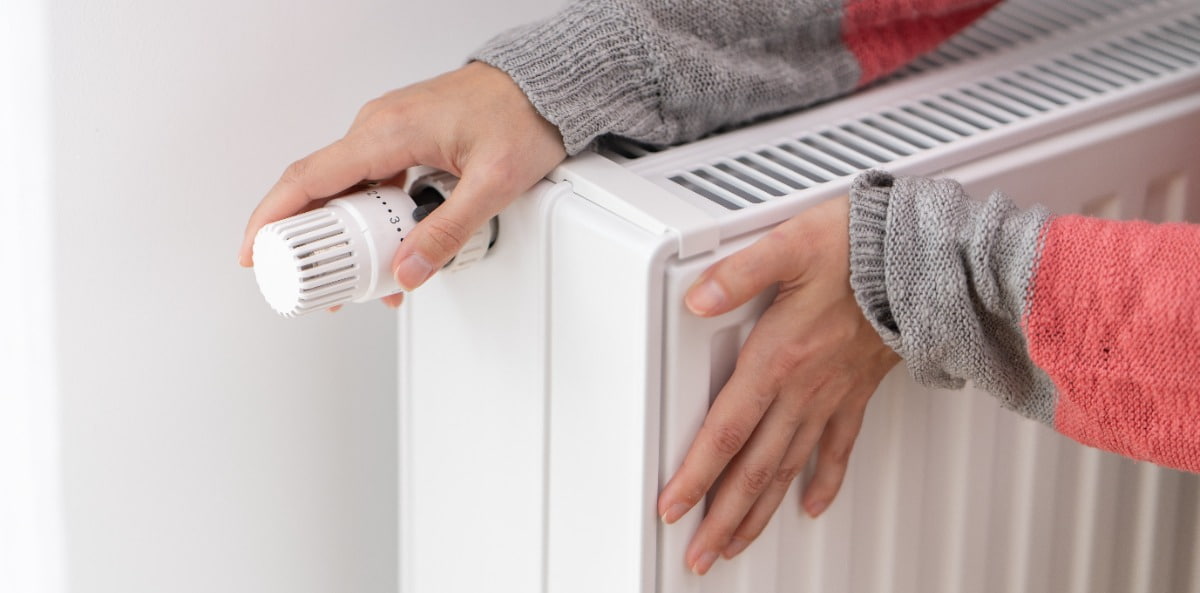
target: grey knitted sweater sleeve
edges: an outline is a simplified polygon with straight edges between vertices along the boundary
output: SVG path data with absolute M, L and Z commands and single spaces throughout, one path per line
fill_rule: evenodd
M 819 101 L 853 90 L 861 75 L 857 61 L 841 42 L 842 11 L 840 0 L 740 0 L 736 2 L 713 2 L 709 0 L 580 0 L 546 20 L 513 29 L 492 40 L 471 57 L 509 72 L 542 115 L 561 130 L 568 153 L 578 153 L 600 135 L 615 134 L 654 144 L 669 144 L 693 139 L 718 128 Z
M 877 170 L 858 176 L 851 190 L 851 284 L 861 307 L 887 344 L 902 356 L 916 381 L 935 387 L 961 388 L 968 379 L 999 398 L 1005 406 L 1046 423 L 1052 422 L 1056 400 L 1053 382 L 1031 359 L 1021 324 L 1039 246 L 1039 235 L 1050 216 L 1042 206 L 1022 211 L 1001 193 L 993 194 L 986 203 L 973 201 L 955 181 L 920 178 L 897 178 Z
M 570 155 L 581 151 L 600 135 L 614 134 L 653 144 L 671 144 L 690 140 L 724 127 L 745 123 L 775 113 L 799 108 L 849 92 L 893 70 L 935 46 L 989 10 L 1000 0 L 939 0 L 921 3 L 899 0 L 576 0 L 550 18 L 505 32 L 470 56 L 508 72 L 543 116 L 559 128 Z

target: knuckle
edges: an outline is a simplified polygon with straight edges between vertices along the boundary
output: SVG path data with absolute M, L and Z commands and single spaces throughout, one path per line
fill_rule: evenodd
M 852 449 L 851 445 L 847 444 L 838 444 L 827 447 L 824 453 L 825 460 L 833 467 L 838 468 L 846 468 L 848 464 Z
M 775 475 L 776 482 L 783 485 L 789 485 L 798 477 L 802 470 L 802 465 L 798 464 L 786 464 L 779 468 Z
M 841 402 L 845 394 L 851 390 L 851 380 L 850 376 L 832 369 L 827 369 L 823 373 L 813 376 L 809 389 L 811 399 L 820 402 L 819 410 L 827 416 L 832 415 L 836 408 Z
M 811 354 L 810 349 L 802 344 L 792 343 L 775 348 L 767 360 L 767 371 L 770 377 L 781 379 L 790 375 L 810 358 Z
M 430 243 L 438 253 L 432 254 L 439 259 L 447 259 L 455 254 L 465 242 L 471 231 L 463 225 L 451 219 L 440 217 L 430 217 L 421 223 L 425 225 L 424 233 Z
M 778 245 L 785 245 L 790 243 L 791 239 L 791 234 L 787 225 L 778 225 L 771 229 L 762 239 L 762 243 L 774 247 Z
M 832 324 L 826 331 L 828 332 L 826 336 L 828 343 L 836 347 L 843 347 L 855 343 L 860 334 L 860 329 L 857 323 L 851 322 L 849 323 L 840 323 Z M 857 310 L 850 310 L 848 308 L 834 313 L 845 318 L 847 313 L 850 315 L 860 314 Z
M 761 259 L 750 254 L 736 254 L 730 258 L 719 263 L 712 272 L 712 279 L 723 288 L 726 294 L 736 299 L 749 298 L 759 284 L 769 282 L 764 278 L 767 276 Z
M 759 525 L 757 521 L 756 524 L 744 526 L 740 528 L 731 537 L 744 541 L 748 545 L 754 542 L 762 533 L 765 528 L 765 524 Z
M 771 518 L 770 516 L 778 507 L 778 503 L 771 505 L 770 512 L 765 515 L 761 514 L 753 518 L 749 517 L 736 529 L 732 537 L 743 540 L 749 544 L 754 542 L 764 531 Z M 761 501 L 756 504 L 763 504 Z
M 873 393 L 869 388 L 864 388 L 858 385 L 853 385 L 849 394 L 843 404 L 849 414 L 859 417 L 865 416 L 867 406 Z
M 370 137 L 379 138 L 387 137 L 401 130 L 405 129 L 414 118 L 409 107 L 401 103 L 389 102 L 386 104 L 382 104 L 365 115 L 363 121 L 363 132 Z
M 798 250 L 796 248 L 798 243 L 795 231 L 792 225 L 784 224 L 775 227 L 764 237 L 764 241 L 773 253 L 790 256 L 794 256 Z
M 385 108 L 387 101 L 383 95 L 366 102 L 360 109 L 357 115 L 359 119 L 368 118 L 373 114 Z
M 485 180 L 486 186 L 499 193 L 510 193 L 519 191 L 524 189 L 523 182 L 520 172 L 523 165 L 519 156 L 508 151 L 498 151 L 497 154 L 482 156 L 468 168 L 478 170 Z
M 365 119 L 363 125 L 353 133 L 357 144 L 371 146 L 386 145 L 391 137 L 397 136 L 397 130 L 402 129 L 404 124 L 400 117 L 388 111 L 381 111 L 373 114 Z
M 402 103 L 395 103 L 386 108 L 379 111 L 376 116 L 379 122 L 389 128 L 399 128 L 407 125 L 415 119 L 414 109 L 409 105 Z
M 811 254 L 813 250 L 811 244 L 800 238 L 804 235 L 797 232 L 796 219 L 776 227 L 763 237 L 762 244 L 764 256 L 779 258 L 789 263 L 779 271 L 778 281 L 792 283 L 799 279 L 803 270 L 810 265 Z
M 830 380 L 831 386 L 835 391 L 832 392 L 837 396 L 835 403 L 839 403 L 855 390 L 856 374 L 852 369 L 835 369 L 833 371 L 833 376 Z
M 750 246 L 735 253 L 721 262 L 726 264 L 724 271 L 731 276 L 748 279 L 779 280 L 776 276 L 773 263 L 784 243 L 784 239 L 779 235 L 778 229 L 773 229 L 764 237 Z
M 285 168 L 284 172 L 281 179 L 285 182 L 299 185 L 303 185 L 311 169 L 311 163 L 306 159 L 302 159 L 293 162 Z
M 775 473 L 770 468 L 754 465 L 748 465 L 742 469 L 741 476 L 741 486 L 744 491 L 749 494 L 757 494 L 763 491 Z
M 745 440 L 745 433 L 740 429 L 730 425 L 722 425 L 714 428 L 710 439 L 713 449 L 719 454 L 726 457 L 731 457 L 740 451 Z

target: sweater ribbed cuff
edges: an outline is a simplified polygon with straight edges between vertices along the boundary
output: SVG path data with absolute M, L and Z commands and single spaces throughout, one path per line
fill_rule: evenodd
M 856 299 L 864 314 L 888 346 L 899 353 L 901 348 L 900 334 L 888 298 L 885 271 L 885 240 L 889 200 L 894 177 L 884 171 L 872 170 L 861 174 L 854 180 L 850 194 L 850 282 Z
M 549 19 L 511 30 L 493 39 L 470 57 L 505 71 L 513 78 L 540 114 L 560 130 L 568 154 L 576 154 L 587 148 L 597 137 L 613 132 L 636 137 L 641 131 L 662 127 L 656 70 L 649 41 L 641 39 L 639 31 L 617 3 L 586 0 L 572 4 Z

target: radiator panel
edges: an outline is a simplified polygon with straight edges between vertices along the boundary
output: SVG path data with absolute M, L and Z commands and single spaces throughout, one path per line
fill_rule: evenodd
M 1173 64 L 1174 69 L 1027 119 L 1004 132 L 975 131 L 956 142 L 888 160 L 894 172 L 958 178 L 977 199 L 1000 188 L 1022 205 L 1044 203 L 1054 210 L 1109 217 L 1200 222 L 1200 7 L 1186 0 L 1008 1 L 1006 10 L 873 91 L 751 128 L 658 152 L 627 145 L 607 160 L 593 153 L 569 162 L 501 216 L 501 240 L 485 261 L 464 272 L 440 275 L 408 300 L 402 325 L 401 575 L 406 593 L 495 591 L 684 593 L 843 592 L 989 592 L 1200 591 L 1200 479 L 1083 447 L 999 407 L 992 398 L 971 388 L 955 392 L 920 389 L 899 369 L 889 375 L 871 401 L 841 494 L 819 520 L 802 515 L 797 483 L 759 540 L 733 562 L 720 561 L 703 579 L 687 572 L 682 556 L 703 508 L 668 527 L 657 522 L 655 496 L 678 465 L 770 294 L 718 319 L 696 319 L 682 305 L 683 292 L 707 266 L 749 244 L 768 228 L 819 201 L 845 192 L 854 170 L 796 191 L 767 174 L 796 161 L 870 165 L 833 123 L 894 114 L 893 124 L 924 128 L 912 117 L 948 115 L 896 107 L 950 85 L 1024 67 L 1045 48 L 1070 51 L 1070 38 L 1094 45 L 1103 32 L 1128 45 L 1125 29 L 1144 31 L 1172 18 L 1161 44 L 1111 68 L 1133 75 L 1144 58 Z M 729 199 L 766 187 L 771 199 L 731 211 L 702 193 Z M 1023 99 L 1043 101 L 1086 91 L 1066 84 Z M 1042 18 L 1063 22 L 1035 35 L 1012 28 Z M 770 147 L 779 162 L 747 157 L 764 171 L 732 162 Z M 879 153 L 887 145 L 859 146 Z
M 1170 591 L 1200 590 L 1191 571 L 1200 554 L 1196 540 L 1197 477 L 1082 447 L 1039 424 L 1001 409 L 989 395 L 970 389 L 959 392 L 923 390 L 896 370 L 873 397 L 843 491 L 824 517 L 808 520 L 799 506 L 800 488 L 794 487 L 761 539 L 734 562 L 721 562 L 703 579 L 690 574 L 682 562 L 687 541 L 699 523 L 700 513 L 692 513 L 674 526 L 659 527 L 659 590 L 664 592 L 841 591 L 949 592 Z M 1124 217 L 1200 220 L 1200 97 L 1189 97 L 1064 134 L 946 171 L 980 198 L 999 187 L 1023 204 L 1042 203 L 1057 211 Z M 663 397 L 661 486 L 681 462 L 710 402 L 697 393 L 714 396 L 730 373 L 737 349 L 731 335 L 743 340 L 770 295 L 718 319 L 698 319 L 681 309 L 684 292 L 704 268 L 760 236 L 756 233 L 725 244 L 715 255 L 675 265 L 668 274 L 666 380 Z M 1165 209 L 1158 206 L 1163 186 L 1173 186 L 1178 204 Z M 716 361 L 708 374 L 702 370 L 707 361 Z
M 829 511 L 814 521 L 801 512 L 799 485 L 793 487 L 760 539 L 734 561 L 720 561 L 706 577 L 693 576 L 682 563 L 687 541 L 700 519 L 695 512 L 675 525 L 659 527 L 659 592 L 840 591 L 947 592 L 966 591 L 1027 592 L 1092 591 L 1200 591 L 1190 571 L 1197 560 L 1195 516 L 1197 477 L 1083 448 L 1043 426 L 1001 409 L 990 396 L 976 391 L 936 392 L 916 388 L 900 369 L 889 376 L 873 398 L 841 493 Z M 682 457 L 697 421 L 679 429 L 680 442 L 663 446 L 666 456 Z

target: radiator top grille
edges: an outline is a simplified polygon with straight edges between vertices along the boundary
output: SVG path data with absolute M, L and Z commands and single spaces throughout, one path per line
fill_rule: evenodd
M 948 40 L 932 52 L 917 59 L 896 75 L 904 76 L 979 57 L 1024 43 L 1030 42 L 1099 20 L 1115 18 L 1131 10 L 1144 9 L 1147 5 L 1164 3 L 1144 0 L 1007 0 L 961 33 Z
M 888 165 L 1037 120 L 1095 100 L 1169 78 L 1200 74 L 1200 7 L 1192 3 L 1121 0 L 1091 1 L 1062 0 L 1047 2 L 1018 1 L 1004 3 L 985 18 L 883 83 L 881 88 L 903 87 L 903 80 L 957 65 L 965 74 L 962 81 L 914 94 L 828 125 L 812 127 L 766 142 L 759 141 L 688 163 L 675 156 L 687 146 L 654 153 L 650 148 L 622 142 L 609 147 L 629 166 L 681 195 L 701 198 L 728 210 L 737 210 L 839 181 L 844 185 L 859 171 Z M 1023 46 L 1034 58 L 993 70 L 997 73 L 978 78 L 972 70 L 985 57 Z M 1088 33 L 1095 25 L 1135 18 L 1156 10 L 1181 6 L 1185 9 L 1167 11 L 1164 17 L 1096 36 Z M 1040 41 L 1054 44 L 1052 52 L 1033 51 Z M 1063 44 L 1053 37 L 1074 34 L 1079 40 Z

